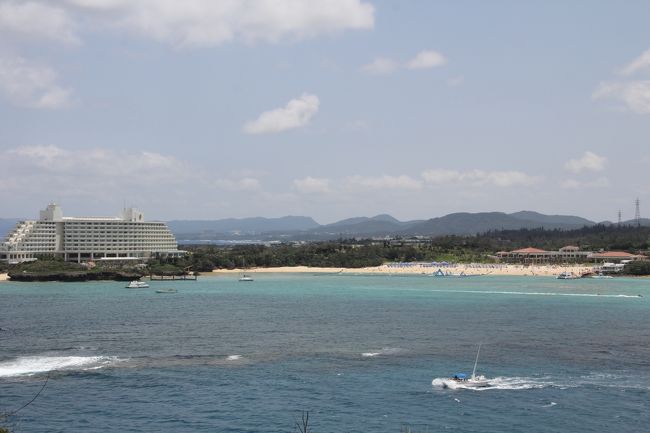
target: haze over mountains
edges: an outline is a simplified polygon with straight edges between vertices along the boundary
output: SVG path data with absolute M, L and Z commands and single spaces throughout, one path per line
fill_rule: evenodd
M 288 216 L 277 218 L 266 218 L 260 217 L 236 219 L 232 218 L 216 220 L 174 220 L 167 222 L 170 228 L 180 242 L 258 240 L 262 241 L 283 240 L 291 241 L 300 240 L 324 240 L 345 237 L 424 236 L 459 235 L 472 235 L 493 230 L 510 230 L 539 228 L 569 230 L 597 224 L 596 222 L 577 216 L 563 215 L 547 215 L 531 211 L 522 211 L 508 214 L 501 212 L 455 213 L 425 220 L 400 221 L 389 215 L 383 214 L 372 217 L 353 217 L 323 226 L 310 217 L 300 216 Z M 19 220 L 14 218 L 0 218 L 0 239 L 4 237 L 15 225 Z M 641 225 L 650 226 L 650 219 L 642 218 Z M 624 221 L 625 225 L 637 224 L 635 221 Z M 608 221 L 600 223 L 613 224 Z
M 567 215 L 547 215 L 530 211 L 521 211 L 509 214 L 501 212 L 455 213 L 425 220 L 400 221 L 389 215 L 383 214 L 372 217 L 357 217 L 345 219 L 331 224 L 321 225 L 311 218 L 291 216 L 279 218 L 250 218 L 207 221 L 169 221 L 168 225 L 180 241 L 219 240 L 241 240 L 245 239 L 266 240 L 318 240 L 335 239 L 341 237 L 428 236 L 455 235 L 471 235 L 492 230 L 505 230 L 527 228 L 539 228 L 569 230 L 597 224 L 596 222 L 580 217 Z M 642 220 L 642 224 L 650 226 L 650 220 Z M 633 224 L 630 220 L 624 224 Z

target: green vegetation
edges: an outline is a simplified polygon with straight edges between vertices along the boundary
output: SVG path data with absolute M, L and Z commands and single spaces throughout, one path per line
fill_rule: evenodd
M 477 240 L 489 247 L 492 251 L 509 250 L 531 246 L 548 250 L 556 250 L 567 245 L 575 245 L 584 250 L 596 251 L 601 250 L 612 250 L 634 252 L 648 250 L 650 246 L 650 227 L 623 226 L 609 225 L 597 225 L 574 230 L 556 230 L 530 229 L 495 231 L 476 236 Z
M 583 250 L 614 250 L 641 253 L 647 252 L 650 245 L 650 227 L 610 226 L 599 225 L 570 231 L 560 230 L 528 229 L 493 231 L 473 236 L 443 236 L 430 239 L 400 239 L 387 241 L 344 239 L 332 241 L 291 244 L 220 246 L 183 246 L 190 254 L 181 258 L 157 258 L 150 261 L 146 268 L 142 265 L 99 264 L 91 269 L 75 263 L 68 263 L 49 257 L 42 257 L 38 261 L 9 267 L 9 275 L 24 280 L 48 280 L 59 279 L 69 281 L 96 279 L 135 279 L 150 273 L 167 276 L 183 274 L 190 270 L 196 272 L 208 272 L 214 269 L 231 269 L 244 266 L 253 267 L 310 266 L 314 267 L 357 268 L 380 265 L 387 262 L 441 261 L 473 263 L 492 262 L 491 256 L 497 251 L 518 249 L 531 246 L 548 250 L 556 250 L 567 245 L 577 245 Z M 631 275 L 650 275 L 650 263 L 639 263 L 628 266 Z
M 633 262 L 626 265 L 624 269 L 624 272 L 629 275 L 639 276 L 643 276 L 650 275 L 650 261 L 636 261 L 638 262 Z
M 244 262 L 249 267 L 305 266 L 356 268 L 379 265 L 387 262 L 436 261 L 490 263 L 491 257 L 496 251 L 511 250 L 532 246 L 548 250 L 556 250 L 567 245 L 575 245 L 584 250 L 618 250 L 636 253 L 646 251 L 650 245 L 650 227 L 612 226 L 597 225 L 574 230 L 559 230 L 529 229 L 493 231 L 473 236 L 443 236 L 430 239 L 411 239 L 387 241 L 356 240 L 352 239 L 298 244 L 256 245 L 242 245 L 229 247 L 215 246 L 183 246 L 189 253 L 187 257 L 171 259 L 159 259 L 150 264 L 152 270 L 164 265 L 169 272 L 173 267 L 178 273 L 187 268 L 197 271 L 209 271 L 213 269 L 229 269 L 241 267 Z M 639 268 L 636 272 L 646 272 Z
M 41 256 L 38 260 L 31 262 L 26 262 L 9 267 L 9 277 L 15 281 L 77 281 L 100 280 L 121 280 L 125 281 L 137 279 L 144 275 L 144 271 L 133 266 L 122 266 L 118 268 L 100 266 L 90 267 L 81 264 L 65 261 L 48 256 Z

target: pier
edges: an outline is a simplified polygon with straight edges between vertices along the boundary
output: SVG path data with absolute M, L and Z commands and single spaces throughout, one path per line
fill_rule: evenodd
M 175 281 L 184 280 L 195 281 L 198 279 L 198 275 L 194 274 L 190 275 L 156 275 L 150 274 L 150 281 Z

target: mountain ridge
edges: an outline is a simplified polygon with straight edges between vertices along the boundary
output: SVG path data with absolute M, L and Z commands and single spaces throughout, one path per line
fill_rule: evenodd
M 363 216 L 343 219 L 329 224 L 320 224 L 310 217 L 304 216 L 288 216 L 273 218 L 258 217 L 209 220 L 171 220 L 166 223 L 179 241 L 206 240 L 242 240 L 246 239 L 265 240 L 324 240 L 345 237 L 425 236 L 430 237 L 446 235 L 473 235 L 489 231 L 502 230 L 533 229 L 539 228 L 567 230 L 600 224 L 609 225 L 614 223 L 608 221 L 596 222 L 581 217 L 569 215 L 548 215 L 532 211 L 520 211 L 512 213 L 496 212 L 459 212 L 422 220 L 401 221 L 388 214 L 381 214 L 370 217 Z M 3 239 L 19 220 L 14 218 L 0 218 L 0 239 Z M 641 225 L 650 227 L 650 219 L 642 218 Z M 636 225 L 636 220 L 622 222 L 623 225 Z

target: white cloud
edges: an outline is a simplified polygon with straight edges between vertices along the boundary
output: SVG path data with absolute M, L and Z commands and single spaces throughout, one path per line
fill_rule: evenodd
M 4 93 L 11 101 L 17 105 L 26 107 L 51 109 L 62 108 L 71 105 L 70 91 L 61 87 L 57 82 L 57 75 L 51 68 L 32 64 L 20 57 L 0 57 L 0 92 Z
M 431 170 L 427 170 L 422 173 L 422 176 L 426 183 L 437 185 L 438 184 L 445 184 L 462 180 L 463 176 L 461 172 L 453 170 L 441 169 L 433 169 Z
M 259 180 L 249 177 L 235 180 L 229 179 L 219 179 L 215 181 L 215 185 L 216 185 L 220 188 L 231 191 L 252 191 L 260 189 L 260 184 Z
M 29 1 L 25 2 L 6 1 L 0 3 L 0 34 L 9 33 L 35 39 L 60 42 L 68 44 L 77 44 L 79 40 L 75 33 L 75 25 L 72 18 L 67 11 L 61 8 L 42 3 Z
M 406 66 L 409 69 L 421 69 L 437 67 L 446 64 L 447 60 L 441 53 L 431 50 L 425 50 L 427 51 L 422 51 L 416 55 L 417 56 L 407 63 Z
M 611 98 L 619 100 L 623 102 L 626 109 L 639 114 L 650 114 L 650 81 L 646 80 L 641 81 L 619 82 L 604 82 L 600 84 L 592 94 L 592 99 L 598 99 Z
M 362 66 L 361 70 L 367 73 L 377 75 L 387 75 L 392 73 L 399 69 L 404 68 L 412 70 L 430 68 L 442 66 L 447 63 L 446 59 L 441 53 L 431 50 L 420 51 L 413 59 L 403 64 L 387 57 L 377 57 L 372 62 Z
M 650 49 L 647 50 L 634 60 L 625 66 L 621 69 L 620 73 L 625 76 L 629 76 L 634 74 L 638 72 L 646 72 L 650 71 Z
M 372 62 L 363 66 L 362 65 L 362 70 L 367 73 L 377 75 L 382 75 L 389 74 L 393 72 L 399 68 L 399 64 L 391 59 L 382 57 L 378 57 Z
M 252 42 L 259 41 L 276 42 L 282 39 L 302 39 L 352 29 L 371 29 L 374 25 L 374 6 L 362 0 L 249 0 L 245 1 L 221 0 L 141 0 L 137 1 L 119 0 L 63 0 L 69 4 L 90 12 L 94 16 L 120 28 L 125 28 L 149 38 L 177 46 L 215 46 L 236 39 Z
M 154 177 L 158 175 L 174 178 L 186 169 L 185 164 L 173 157 L 147 151 L 127 152 L 120 152 L 99 148 L 86 149 L 81 152 L 68 150 L 54 145 L 35 145 L 33 146 L 21 146 L 7 151 L 4 156 L 10 156 L 15 163 L 27 166 L 40 167 L 52 173 L 84 174 L 118 176 L 124 176 L 128 179 Z
M 605 167 L 607 160 L 607 158 L 598 155 L 592 152 L 586 151 L 580 158 L 572 159 L 566 162 L 564 167 L 567 170 L 574 173 L 578 173 L 582 171 L 602 171 Z
M 314 178 L 309 176 L 302 179 L 297 179 L 293 181 L 293 187 L 297 190 L 302 193 L 326 193 L 330 191 L 329 186 L 329 180 L 324 178 Z
M 24 157 L 33 159 L 42 163 L 46 163 L 64 154 L 64 151 L 60 148 L 56 146 L 51 145 L 45 146 L 40 146 L 24 146 L 13 149 L 9 151 L 9 153 L 17 155 Z
M 414 190 L 421 189 L 422 185 L 421 181 L 405 175 L 395 176 L 386 175 L 375 177 L 369 177 L 356 175 L 351 177 L 347 180 L 350 185 L 360 186 L 373 189 L 401 189 Z
M 117 193 L 135 188 L 146 190 L 155 190 L 158 195 L 163 190 L 167 191 L 180 185 L 194 184 L 200 178 L 182 161 L 170 156 L 148 151 L 115 151 L 99 148 L 93 148 L 76 151 L 50 145 L 48 146 L 22 146 L 0 153 L 0 182 L 19 176 L 22 180 L 20 187 L 34 194 L 42 194 L 50 190 L 56 190 L 58 194 L 91 196 L 111 190 Z
M 574 189 L 597 188 L 607 188 L 611 186 L 609 179 L 602 177 L 595 180 L 589 181 L 581 181 L 574 179 L 567 179 L 561 183 L 561 187 L 567 189 Z
M 456 87 L 462 85 L 464 82 L 464 77 L 462 76 L 457 76 L 447 80 L 447 84 L 452 87 Z
M 257 134 L 276 133 L 301 127 L 307 125 L 314 114 L 318 112 L 320 102 L 317 96 L 304 93 L 298 98 L 290 100 L 285 107 L 279 108 L 264 112 L 255 120 L 247 123 L 244 127 L 245 132 L 251 134 Z
M 427 184 L 432 185 L 436 185 L 465 183 L 476 186 L 490 185 L 499 187 L 526 186 L 532 185 L 538 182 L 541 178 L 518 171 L 495 171 L 473 170 L 463 172 L 454 170 L 440 169 L 431 169 L 423 172 L 422 177 Z

